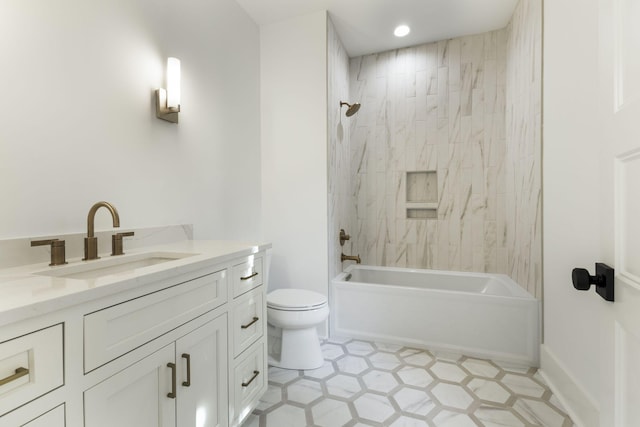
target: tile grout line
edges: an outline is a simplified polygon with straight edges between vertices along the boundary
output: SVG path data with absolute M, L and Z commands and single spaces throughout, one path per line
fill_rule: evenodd
M 513 426 L 573 427 L 568 415 L 552 401 L 553 394 L 535 368 L 511 366 L 488 360 L 453 354 L 433 353 L 428 350 L 356 340 L 336 342 L 329 340 L 322 343 L 325 362 L 320 369 L 305 371 L 291 371 L 269 367 L 269 398 L 265 396 L 244 427 L 339 427 L 385 426 L 394 427 L 438 426 L 453 419 L 456 425 L 482 426 L 484 422 Z M 324 412 L 318 409 L 333 408 Z

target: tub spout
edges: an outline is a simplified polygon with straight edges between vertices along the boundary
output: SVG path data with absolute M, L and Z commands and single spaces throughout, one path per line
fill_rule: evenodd
M 341 255 L 341 261 L 343 262 L 348 260 L 353 261 L 354 261 L 358 264 L 362 263 L 361 262 L 359 255 L 354 256 L 352 255 L 345 255 L 343 252 Z

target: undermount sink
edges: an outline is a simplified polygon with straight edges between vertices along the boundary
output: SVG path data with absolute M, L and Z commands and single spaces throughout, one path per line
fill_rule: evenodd
M 41 271 L 33 274 L 39 275 L 75 279 L 94 279 L 108 275 L 127 274 L 137 269 L 177 260 L 192 256 L 197 254 L 191 253 L 165 252 L 151 252 L 146 253 L 104 258 L 99 260 L 85 261 L 73 265 L 58 267 L 54 267 L 49 270 Z

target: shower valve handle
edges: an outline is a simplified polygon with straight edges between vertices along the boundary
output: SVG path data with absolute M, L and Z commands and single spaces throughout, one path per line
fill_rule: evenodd
M 340 245 L 343 246 L 345 241 L 350 240 L 350 235 L 346 234 L 346 233 L 344 229 L 340 229 L 339 239 L 340 241 Z

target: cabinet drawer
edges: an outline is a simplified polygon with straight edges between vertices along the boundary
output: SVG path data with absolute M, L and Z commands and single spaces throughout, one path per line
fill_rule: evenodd
M 245 259 L 245 261 L 232 267 L 233 285 L 233 297 L 236 297 L 262 284 L 263 282 L 263 265 L 261 257 L 250 256 Z
M 234 353 L 234 357 L 238 356 L 242 352 L 258 339 L 263 336 L 264 324 L 264 296 L 262 286 L 250 292 L 243 295 L 234 301 L 233 307 L 232 324 L 232 338 Z
M 40 396 L 64 384 L 63 365 L 63 324 L 58 324 L 41 330 L 0 343 L 0 414 L 3 414 Z
M 86 373 L 140 346 L 202 314 L 225 303 L 227 299 L 227 274 L 225 269 L 184 283 L 89 314 L 84 316 L 84 365 Z
M 264 359 L 265 351 L 264 339 L 255 344 L 243 357 L 237 361 L 234 371 L 233 381 L 234 399 L 234 410 L 233 419 L 248 415 L 256 404 L 266 388 L 267 380 L 266 364 Z M 242 422 L 242 420 L 237 421 Z

